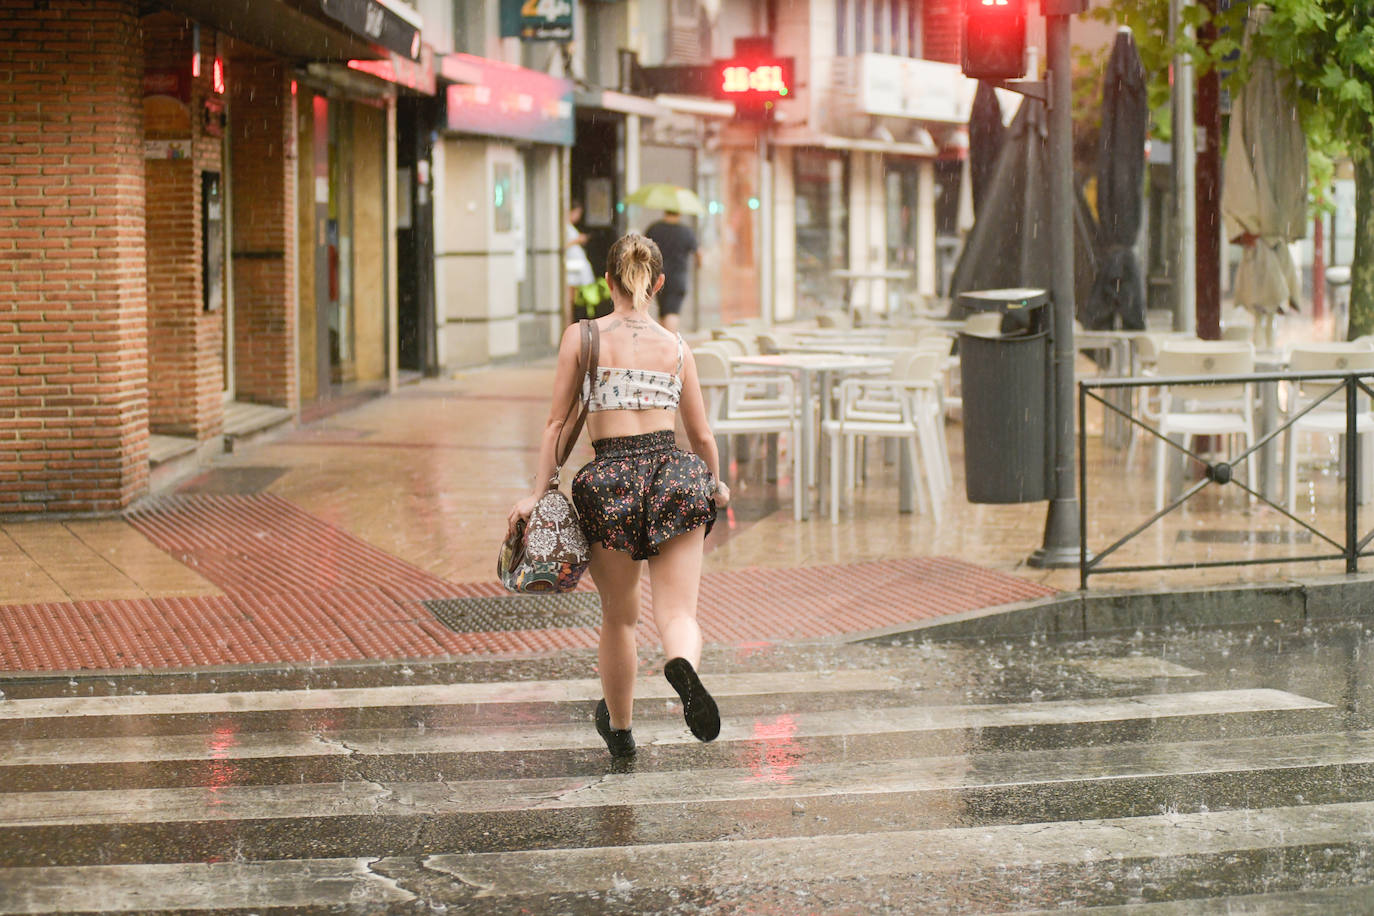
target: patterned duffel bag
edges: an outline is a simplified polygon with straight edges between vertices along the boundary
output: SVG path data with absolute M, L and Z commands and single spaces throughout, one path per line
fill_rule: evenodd
M 574 589 L 588 566 L 590 557 L 589 547 L 570 500 L 560 489 L 550 489 L 536 504 L 527 523 L 521 519 L 503 543 L 498 557 L 498 576 L 504 587 L 513 592 L 524 593 L 566 592 Z

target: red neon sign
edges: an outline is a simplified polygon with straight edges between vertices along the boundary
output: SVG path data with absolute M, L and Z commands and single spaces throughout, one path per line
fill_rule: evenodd
M 217 57 L 213 60 L 212 69 L 212 89 L 215 94 L 224 94 L 226 87 L 224 63 L 222 58 Z

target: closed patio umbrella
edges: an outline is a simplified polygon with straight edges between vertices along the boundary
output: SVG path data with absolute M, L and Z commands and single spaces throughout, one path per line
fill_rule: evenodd
M 954 300 L 963 291 L 1020 287 L 1051 289 L 1050 180 L 1047 143 L 1047 116 L 1043 102 L 1026 97 L 1008 128 L 988 189 L 955 268 L 949 293 Z M 1082 305 L 1096 273 L 1091 215 L 1080 193 L 1075 206 L 1075 300 Z
M 1084 325 L 1093 329 L 1123 328 L 1142 331 L 1145 327 L 1145 296 L 1142 272 L 1134 248 L 1142 224 L 1144 153 L 1149 118 L 1146 87 L 1146 74 L 1129 27 L 1118 31 L 1104 77 L 1097 169 L 1098 247 L 1101 257 L 1094 282 L 1082 312 Z
M 993 175 L 1006 130 L 1003 119 L 1001 106 L 991 83 L 979 80 L 971 109 L 969 123 L 969 167 L 971 183 L 973 211 L 975 216 L 979 213 Z
M 1223 174 L 1222 211 L 1227 237 L 1244 248 L 1234 284 L 1235 303 L 1256 313 L 1258 327 L 1264 329 L 1269 339 L 1261 342 L 1273 346 L 1273 315 L 1287 308 L 1299 309 L 1301 285 L 1288 245 L 1305 235 L 1307 207 L 1307 167 L 1306 140 L 1287 92 L 1287 82 L 1270 60 L 1256 59 L 1252 65 L 1247 84 L 1234 96 Z M 1246 45 L 1268 11 L 1256 7 L 1247 22 Z

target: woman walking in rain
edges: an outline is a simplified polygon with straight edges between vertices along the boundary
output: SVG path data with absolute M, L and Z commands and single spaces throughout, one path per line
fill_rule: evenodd
M 631 756 L 636 749 L 631 727 L 637 657 L 635 636 L 640 610 L 641 564 L 648 562 L 655 620 L 665 655 L 664 675 L 681 698 L 687 726 L 700 741 L 712 741 L 721 729 L 717 706 L 697 675 L 702 645 L 696 612 L 704 539 L 731 493 L 719 476 L 718 457 L 691 353 L 679 335 L 668 331 L 648 317 L 646 308 L 664 283 L 662 254 L 652 241 L 633 232 L 619 239 L 609 251 L 606 277 L 614 305 L 613 313 L 595 321 L 600 335 L 599 369 L 589 392 L 580 362 L 581 338 L 578 324 L 567 327 L 560 345 L 550 414 L 542 438 L 534 492 L 515 504 L 509 515 L 510 526 L 529 515 L 553 474 L 556 449 L 570 405 L 580 396 L 588 397 L 588 427 L 596 457 L 576 474 L 572 487 L 573 501 L 591 549 L 590 571 L 600 594 L 603 618 L 597 654 L 604 697 L 596 707 L 595 725 L 613 756 Z M 674 429 L 680 413 L 692 452 L 676 447 Z

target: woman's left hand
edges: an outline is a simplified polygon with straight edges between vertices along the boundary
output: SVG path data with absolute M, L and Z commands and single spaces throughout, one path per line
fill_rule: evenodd
M 518 521 L 523 519 L 527 521 L 534 507 L 540 499 L 540 495 L 530 495 L 516 502 L 508 515 L 508 531 L 514 531 Z
M 731 496 L 729 487 L 722 481 L 718 481 L 713 496 L 714 502 L 718 508 L 724 508 L 729 505 Z

